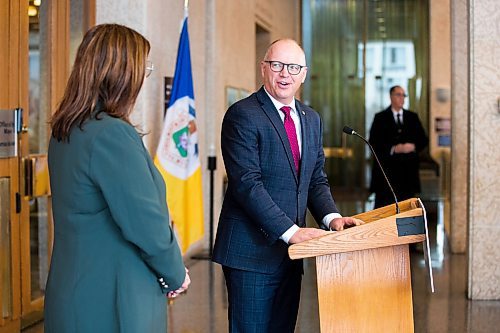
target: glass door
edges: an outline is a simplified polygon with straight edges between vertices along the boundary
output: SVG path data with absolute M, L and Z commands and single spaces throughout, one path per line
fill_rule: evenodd
M 63 92 L 69 72 L 71 57 L 83 34 L 94 20 L 95 0 L 58 1 L 38 0 L 0 0 L 0 78 L 3 84 L 0 90 L 0 311 L 0 332 L 18 332 L 23 328 L 43 318 L 43 305 L 53 237 L 50 194 L 47 164 L 47 153 L 49 133 L 48 121 Z M 23 117 L 19 117 L 14 153 L 4 154 L 4 148 L 12 143 L 1 134 L 11 131 L 7 115 L 17 108 L 21 108 Z
M 370 204 L 362 205 L 369 200 L 368 190 L 371 172 L 371 152 L 361 139 L 343 134 L 342 130 L 345 124 L 367 139 L 375 113 L 389 106 L 389 88 L 394 85 L 400 85 L 405 88 L 409 95 L 407 107 L 418 113 L 425 125 L 428 117 L 428 6 L 427 1 L 401 0 L 308 0 L 303 2 L 303 44 L 308 62 L 308 80 L 304 83 L 302 99 L 321 114 L 324 125 L 323 143 L 325 148 L 326 163 L 325 167 L 337 201 L 356 201 L 361 203 L 345 213 L 351 214 L 370 209 Z
M 2 157 L 0 160 L 0 314 L 0 332 L 19 332 L 20 326 L 20 312 L 21 308 L 20 299 L 20 265 L 19 244 L 14 241 L 19 238 L 19 217 L 17 201 L 19 191 L 18 184 L 19 175 L 17 171 L 18 167 L 17 157 L 8 158 Z M 0 112 L 9 112 L 6 110 L 0 110 Z M 4 102 L 0 101 L 0 105 Z
M 321 114 L 324 126 L 323 141 L 326 159 L 325 168 L 337 199 L 348 196 L 365 196 L 364 185 L 364 147 L 363 142 L 352 137 L 347 138 L 342 129 L 346 125 L 354 129 L 364 136 L 365 111 L 364 53 L 358 52 L 359 44 L 365 40 L 364 11 L 364 1 L 328 1 L 324 0 L 316 1 L 303 1 L 304 28 L 303 42 L 309 64 L 308 77 L 304 85 L 302 99 Z
M 15 0 L 0 1 L 0 80 L 2 84 L 0 91 L 0 315 L 0 332 L 19 332 L 20 328 L 21 309 L 20 264 L 20 246 L 19 242 L 20 232 L 20 192 L 19 157 L 20 151 L 16 121 L 13 110 L 22 106 L 22 94 L 18 83 L 23 72 L 21 65 L 19 48 L 15 47 L 20 44 L 22 33 L 19 28 L 22 20 L 21 11 L 27 8 Z
M 19 89 L 23 70 L 21 64 L 19 46 L 22 42 L 22 32 L 19 28 L 23 19 L 20 13 L 27 8 L 15 0 L 0 1 L 0 157 L 0 314 L 0 332 L 19 332 L 21 320 L 21 291 L 20 246 L 19 242 L 21 217 L 20 190 L 20 167 L 19 158 L 21 150 L 19 137 L 20 133 L 19 119 L 13 110 L 23 106 L 23 97 Z
M 51 20 L 49 1 L 27 0 L 28 4 L 28 41 L 27 59 L 28 63 L 28 75 L 27 79 L 28 97 L 27 115 L 25 122 L 27 129 L 25 140 L 27 141 L 22 159 L 22 169 L 24 180 L 24 185 L 22 190 L 23 222 L 21 228 L 22 299 L 22 326 L 26 326 L 43 318 L 43 298 L 50 260 L 50 250 L 52 242 L 49 196 L 50 195 L 46 154 L 49 130 L 47 122 L 50 115 L 53 75 L 51 58 L 54 52 L 50 49 L 51 43 L 51 34 L 49 29 Z
M 53 237 L 53 229 L 47 159 L 48 143 L 50 135 L 49 119 L 63 93 L 75 51 L 81 40 L 84 33 L 93 21 L 94 1 L 77 0 L 58 2 L 43 0 L 26 0 L 28 7 L 28 20 L 27 24 L 28 38 L 28 49 L 27 53 L 28 65 L 27 85 L 28 89 L 28 115 L 25 120 L 27 129 L 27 138 L 21 167 L 24 181 L 22 200 L 23 211 L 21 228 L 22 302 L 22 326 L 26 326 L 43 318 L 43 303 L 50 262 Z

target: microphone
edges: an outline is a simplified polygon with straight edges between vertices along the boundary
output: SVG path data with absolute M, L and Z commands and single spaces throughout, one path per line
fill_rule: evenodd
M 396 214 L 399 214 L 400 212 L 398 201 L 395 193 L 388 178 L 385 173 L 383 168 L 373 148 L 369 142 L 366 139 L 351 128 L 347 126 L 344 126 L 343 131 L 345 133 L 349 135 L 354 135 L 360 138 L 369 146 L 374 157 L 386 181 L 386 182 L 390 189 L 394 197 L 396 208 Z

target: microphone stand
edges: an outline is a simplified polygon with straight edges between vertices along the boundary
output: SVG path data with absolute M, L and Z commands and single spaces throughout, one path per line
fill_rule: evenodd
M 400 212 L 398 201 L 394 190 L 393 189 L 389 180 L 372 146 L 365 138 L 352 129 L 344 125 L 343 132 L 349 135 L 354 135 L 362 139 L 369 147 L 386 181 L 386 182 L 390 189 L 394 197 L 396 208 L 396 214 L 399 214 Z

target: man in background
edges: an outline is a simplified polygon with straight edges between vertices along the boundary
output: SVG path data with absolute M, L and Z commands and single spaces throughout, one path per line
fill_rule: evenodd
M 396 194 L 398 201 L 400 201 L 414 197 L 420 191 L 419 164 L 419 154 L 428 144 L 428 139 L 417 114 L 403 108 L 406 93 L 401 86 L 393 86 L 390 90 L 391 105 L 386 109 L 376 114 L 371 127 L 369 140 L 379 159 Z M 394 203 L 394 197 L 391 192 L 376 161 L 373 163 L 370 191 L 375 193 L 375 208 Z

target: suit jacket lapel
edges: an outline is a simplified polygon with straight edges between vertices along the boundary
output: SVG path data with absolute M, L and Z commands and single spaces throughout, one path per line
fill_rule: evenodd
M 257 93 L 256 95 L 261 105 L 263 110 L 266 114 L 270 120 L 272 124 L 278 133 L 287 156 L 290 167 L 292 169 L 296 183 L 298 184 L 298 176 L 295 170 L 295 166 L 287 134 L 282 121 L 274 105 L 262 87 Z
M 395 118 L 394 120 L 394 115 L 390 105 L 386 110 L 386 116 L 385 114 L 386 120 L 384 120 L 391 131 L 396 132 L 398 127 L 397 126 Z

